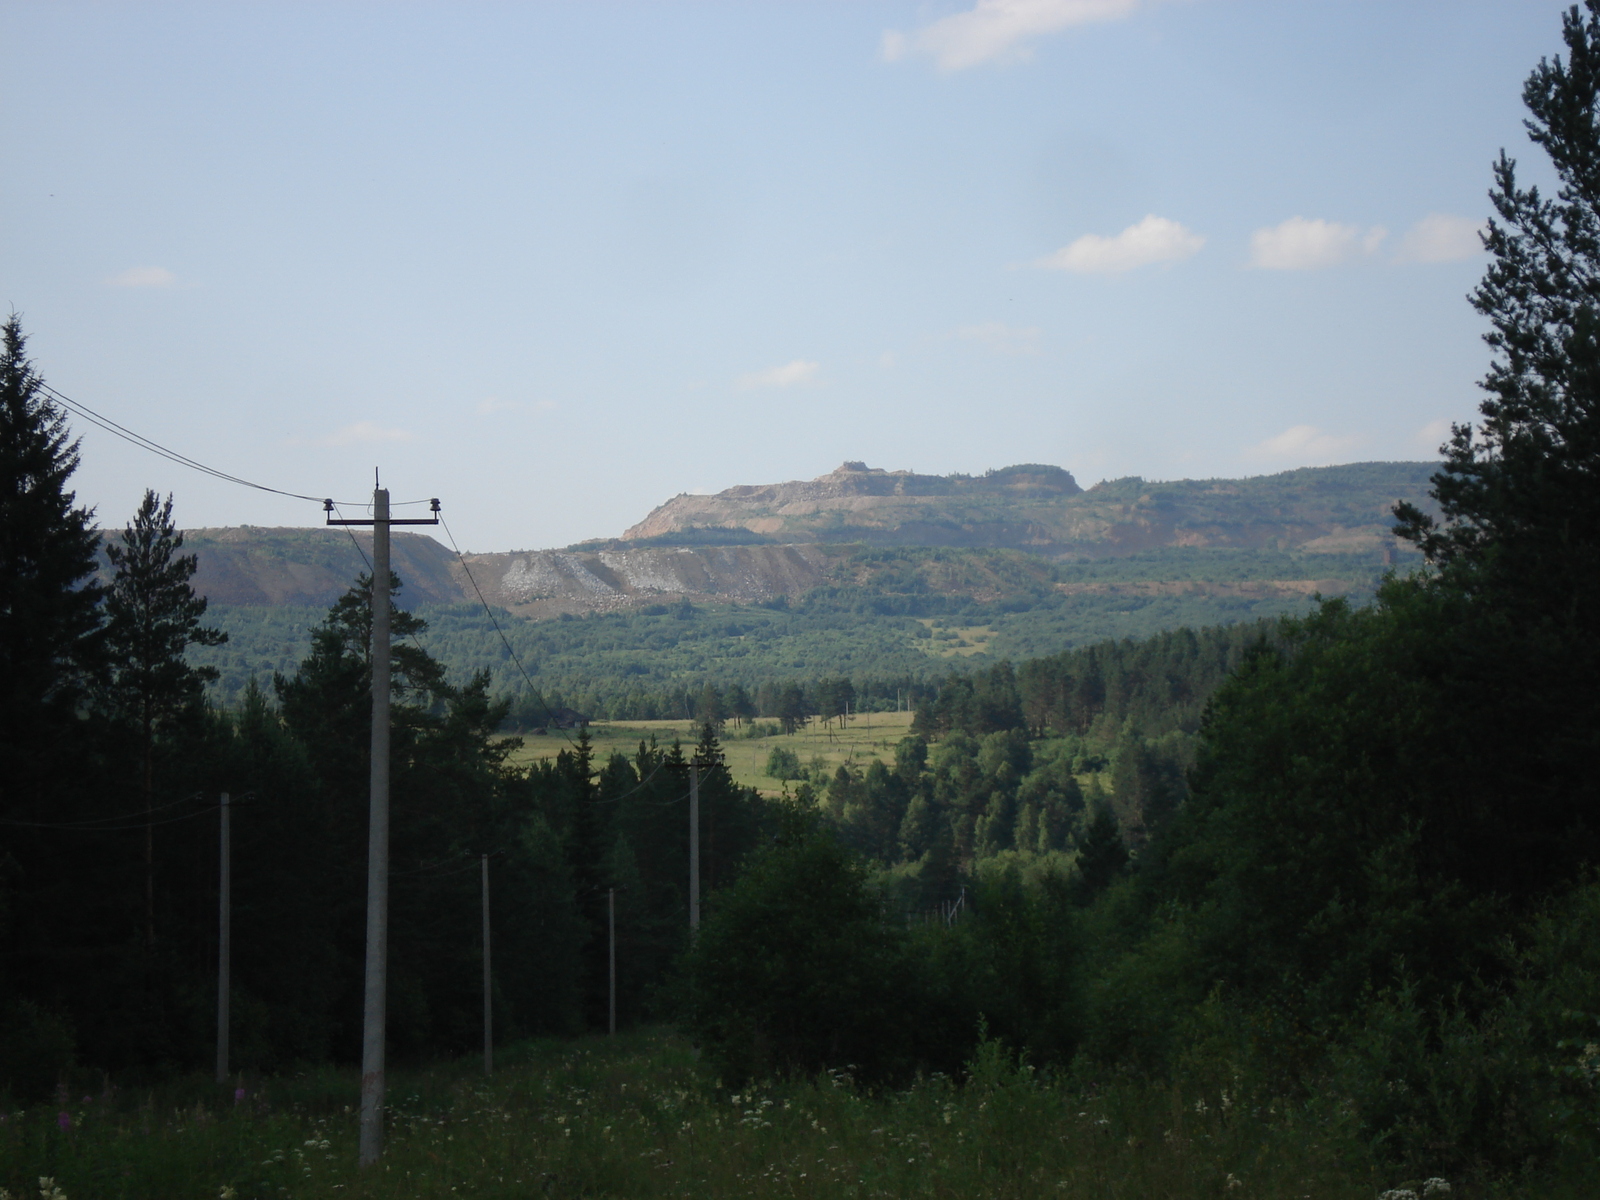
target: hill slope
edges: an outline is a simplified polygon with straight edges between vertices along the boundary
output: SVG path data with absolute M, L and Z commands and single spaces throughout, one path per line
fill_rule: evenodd
M 1016 466 L 979 477 L 939 477 L 873 470 L 851 463 L 815 481 L 734 488 L 714 496 L 677 496 L 619 538 L 552 550 L 467 554 L 464 560 L 426 534 L 396 532 L 392 549 L 407 605 L 477 603 L 477 587 L 489 602 L 533 619 L 632 610 L 663 602 L 761 603 L 825 587 L 869 594 L 947 594 L 987 602 L 1018 593 L 1146 594 L 1166 588 L 1246 595 L 1330 593 L 1353 581 L 1352 562 L 1364 578 L 1393 559 L 1388 510 L 1398 498 L 1425 501 L 1429 464 L 1373 463 L 1296 471 L 1249 479 L 1153 483 L 1130 477 L 1083 490 L 1060 467 Z M 199 559 L 195 588 L 219 606 L 327 606 L 368 565 L 371 533 L 338 530 L 244 528 L 188 530 L 186 545 Z M 1093 578 L 1055 574 L 1052 563 L 1106 563 Z M 1244 578 L 1218 554 L 1264 553 Z M 939 548 L 939 555 L 873 557 L 874 548 Z
M 1245 479 L 1150 482 L 1134 477 L 1102 483 L 1086 491 L 1062 468 L 1032 465 L 1010 467 L 980 476 L 926 476 L 849 464 L 811 481 L 731 488 L 715 495 L 679 495 L 624 533 L 623 543 L 699 544 L 733 535 L 775 543 L 851 542 L 887 546 L 1007 547 L 1058 557 L 1103 557 L 1173 546 L 1289 549 L 1381 550 L 1387 543 L 1391 509 L 1398 499 L 1424 501 L 1433 465 L 1426 463 L 1366 463 L 1307 469 Z

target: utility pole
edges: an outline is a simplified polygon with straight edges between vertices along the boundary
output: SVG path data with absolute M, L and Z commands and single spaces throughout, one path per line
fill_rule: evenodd
M 389 842 L 390 724 L 390 527 L 394 524 L 438 524 L 439 500 L 431 500 L 432 518 L 391 519 L 388 490 L 374 486 L 372 519 L 334 519 L 334 501 L 325 499 L 326 525 L 373 527 L 373 572 L 371 588 L 371 632 L 372 722 L 371 729 L 367 929 L 363 1021 L 361 1099 L 359 1133 L 359 1164 L 364 1167 L 375 1164 L 382 1153 L 385 1076 Z
M 616 1031 L 616 946 L 615 923 L 615 887 L 608 889 L 608 935 L 609 957 L 609 988 L 608 1035 L 614 1036 Z
M 711 765 L 697 756 L 690 760 L 689 867 L 689 915 L 691 938 L 697 933 L 700 923 L 700 850 L 699 841 L 700 831 L 699 808 L 699 768 Z
M 229 1070 L 231 941 L 231 854 L 230 797 L 226 791 L 220 795 L 219 894 L 218 978 L 216 1061 L 216 1083 L 226 1083 Z
M 484 1060 L 484 1068 L 486 1076 L 492 1075 L 493 1063 L 491 940 L 489 874 L 489 856 L 486 852 L 481 858 L 482 880 L 483 996 Z

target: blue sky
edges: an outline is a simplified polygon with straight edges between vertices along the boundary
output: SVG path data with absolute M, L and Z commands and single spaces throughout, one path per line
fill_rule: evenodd
M 1488 356 L 1466 297 L 1485 266 L 1472 232 L 1488 215 L 1489 164 L 1503 146 L 1538 180 L 1545 167 L 1522 131 L 1521 83 L 1540 57 L 1558 53 L 1561 4 L 1530 0 L 1005 0 L 695 3 L 1 3 L 0 301 L 22 314 L 37 365 L 52 385 L 134 430 L 229 472 L 289 491 L 360 501 L 377 466 L 397 500 L 439 495 L 463 549 L 505 551 L 614 535 L 675 493 L 820 475 L 847 459 L 938 474 L 1045 461 L 1097 479 L 1236 476 L 1332 462 L 1432 458 L 1448 422 L 1472 417 Z M 84 427 L 79 497 L 120 526 L 147 485 L 171 493 L 185 526 L 318 524 L 317 507 L 211 481 Z

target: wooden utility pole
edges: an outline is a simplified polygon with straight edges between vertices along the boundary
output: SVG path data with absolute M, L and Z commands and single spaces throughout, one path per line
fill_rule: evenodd
M 226 1082 L 229 1071 L 231 940 L 231 856 L 230 795 L 224 791 L 220 797 L 219 892 L 219 925 L 217 1003 L 216 1082 L 220 1084 Z
M 481 858 L 482 888 L 483 993 L 484 1067 L 486 1076 L 492 1075 L 493 1065 L 492 989 L 489 872 L 489 856 L 486 852 Z
M 609 888 L 608 893 L 608 935 L 609 981 L 608 1035 L 614 1036 L 616 1031 L 616 945 L 615 922 L 615 888 Z
M 394 524 L 438 524 L 439 501 L 431 500 L 432 518 L 391 519 L 389 491 L 375 486 L 372 519 L 333 519 L 333 501 L 324 501 L 327 525 L 370 525 L 373 529 L 373 571 L 371 587 L 371 724 L 367 926 L 363 1021 L 361 1099 L 359 1130 L 359 1164 L 364 1167 L 376 1163 L 382 1152 L 385 1076 L 389 846 L 390 722 L 391 663 L 390 648 L 390 527 Z

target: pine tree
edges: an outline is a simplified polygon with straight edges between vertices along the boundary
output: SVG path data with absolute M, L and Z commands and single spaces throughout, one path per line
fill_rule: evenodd
M 118 543 L 107 544 L 106 554 L 116 572 L 106 596 L 107 642 L 113 664 L 111 693 L 116 707 L 137 727 L 141 757 L 141 794 L 147 814 L 153 806 L 155 739 L 163 728 L 199 703 L 204 683 L 218 677 L 215 668 L 191 666 L 184 657 L 189 645 L 216 646 L 227 641 L 227 633 L 200 625 L 209 602 L 195 594 L 190 582 L 197 568 L 197 557 L 179 554 L 184 539 L 173 523 L 171 495 L 163 501 L 147 488 L 138 511 Z M 154 941 L 154 830 L 147 824 L 144 833 L 146 941 Z
M 1541 60 L 1523 88 L 1529 138 L 1547 154 L 1559 181 L 1553 198 L 1518 183 L 1516 164 L 1502 151 L 1490 196 L 1497 214 L 1483 239 L 1492 261 L 1471 300 L 1491 324 L 1485 338 L 1495 352 L 1477 424 L 1455 425 L 1432 490 L 1445 519 L 1439 524 L 1409 504 L 1397 506 L 1398 534 L 1418 544 L 1438 571 L 1437 587 L 1463 605 L 1449 669 L 1455 709 L 1481 712 L 1482 732 L 1467 751 L 1484 762 L 1482 808 L 1499 824 L 1483 827 L 1480 857 L 1505 860 L 1522 886 L 1536 888 L 1574 863 L 1600 858 L 1599 794 L 1592 769 L 1600 750 L 1600 707 L 1593 683 L 1600 662 L 1600 360 L 1600 0 L 1586 0 L 1586 16 L 1575 5 L 1563 19 L 1567 59 Z
M 1517 183 L 1516 163 L 1501 151 L 1490 196 L 1496 212 L 1483 241 L 1493 259 L 1471 302 L 1492 324 L 1485 338 L 1497 355 L 1485 380 L 1480 423 L 1454 425 L 1433 490 L 1445 520 L 1441 526 L 1409 503 L 1398 506 L 1399 535 L 1416 543 L 1435 564 L 1473 590 L 1522 609 L 1522 618 L 1550 618 L 1569 630 L 1593 631 L 1598 603 L 1592 583 L 1600 574 L 1600 111 L 1600 0 L 1586 0 L 1587 20 L 1575 6 L 1563 19 L 1569 60 L 1542 61 L 1525 83 L 1523 99 L 1531 115 L 1525 124 L 1532 141 L 1547 153 L 1561 183 L 1553 199 Z
M 79 464 L 79 443 L 70 439 L 66 416 L 47 394 L 25 353 L 25 338 L 14 314 L 0 327 L 0 760 L 7 764 L 0 774 L 0 809 L 11 812 L 43 800 L 101 659 L 101 589 L 95 581 L 98 539 L 90 510 L 77 506 L 67 483 Z

